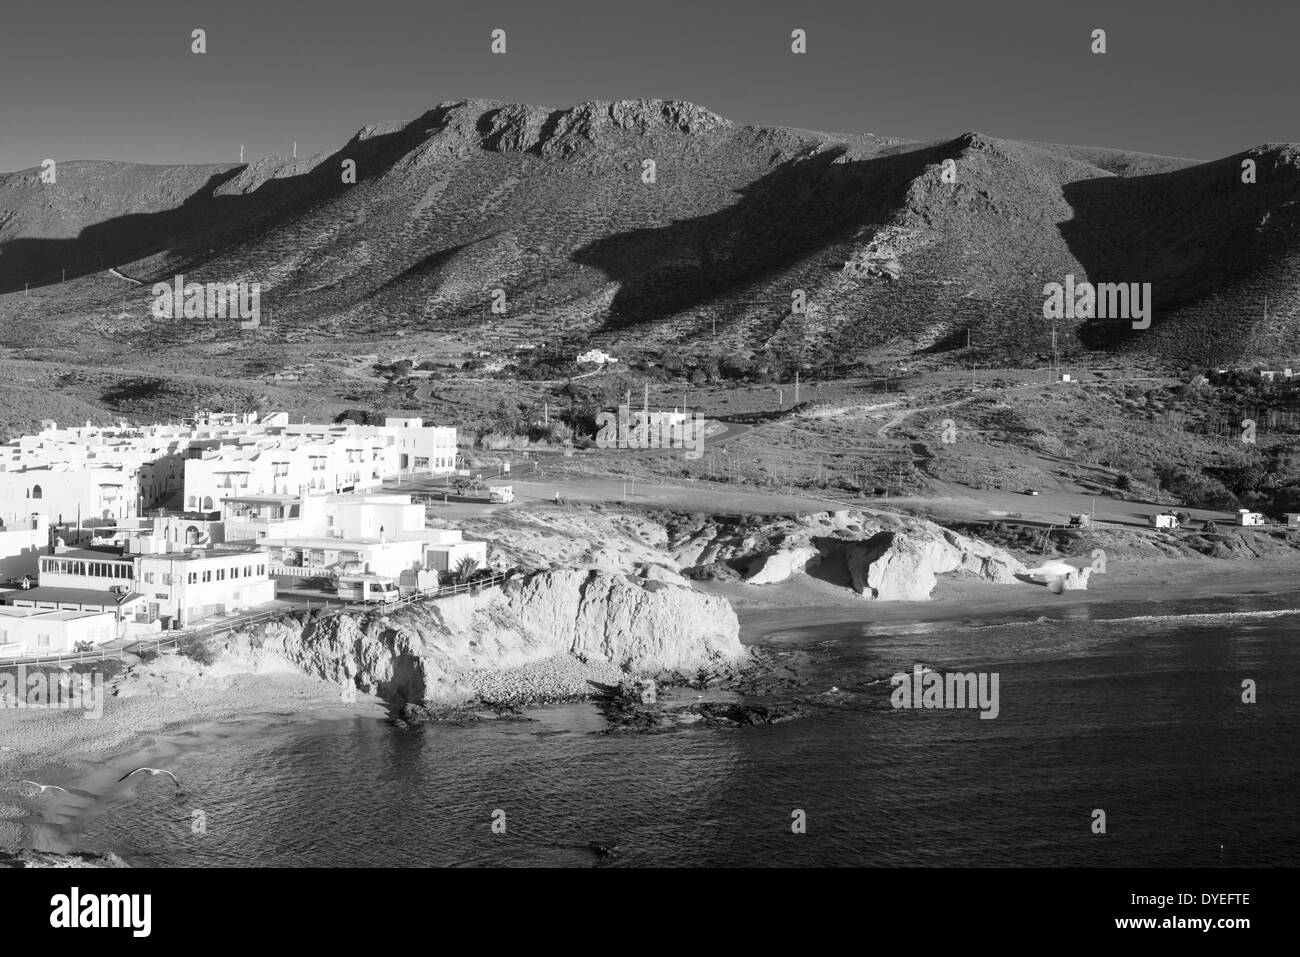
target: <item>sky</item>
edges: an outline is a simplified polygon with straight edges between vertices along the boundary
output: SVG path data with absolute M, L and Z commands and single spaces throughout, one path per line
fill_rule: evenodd
M 366 124 L 414 118 L 439 102 L 475 97 L 563 108 L 583 101 L 650 97 L 689 100 L 739 122 L 928 140 L 975 130 L 1002 138 L 1120 148 L 1199 159 L 1219 158 L 1265 142 L 1299 141 L 1300 70 L 1294 68 L 1300 4 L 1278 0 L 1087 0 L 746 0 L 311 0 L 221 0 L 61 0 L 59 4 L 8 3 L 0 29 L 0 171 L 36 167 L 45 159 L 107 159 L 151 163 L 223 163 L 262 156 L 333 152 Z M 791 53 L 791 30 L 806 30 L 807 53 Z M 506 54 L 491 53 L 491 31 L 506 30 Z M 191 52 L 191 32 L 205 30 L 207 53 Z M 1092 53 L 1092 31 L 1105 29 L 1107 53 Z

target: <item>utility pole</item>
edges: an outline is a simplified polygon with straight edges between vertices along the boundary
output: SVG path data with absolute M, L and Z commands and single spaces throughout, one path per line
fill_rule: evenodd
M 240 144 L 240 151 L 239 161 L 242 165 L 244 161 L 244 144 Z
M 800 371 L 796 369 L 795 394 L 795 405 L 799 405 L 800 385 Z

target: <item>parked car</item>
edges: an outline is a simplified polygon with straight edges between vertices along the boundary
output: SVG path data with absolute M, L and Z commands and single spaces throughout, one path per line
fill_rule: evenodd
M 1029 496 L 1039 496 L 1039 491 L 1035 489 L 1026 489 L 1023 493 Z

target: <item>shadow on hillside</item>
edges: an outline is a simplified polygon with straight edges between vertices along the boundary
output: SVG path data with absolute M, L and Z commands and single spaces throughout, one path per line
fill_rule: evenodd
M 156 212 L 122 215 L 85 227 L 74 239 L 19 238 L 0 244 L 0 294 L 58 284 L 63 278 L 74 279 L 164 252 L 170 254 L 162 275 L 130 275 L 149 286 L 221 255 L 225 246 L 236 246 L 289 216 L 334 199 L 365 182 L 381 177 L 431 135 L 443 128 L 453 105 L 433 109 L 396 131 L 353 140 L 314 167 L 298 175 L 268 178 L 247 193 L 216 195 L 218 189 L 249 171 L 261 173 L 250 166 L 236 166 L 214 175 L 176 207 Z M 95 189 L 94 184 L 78 184 L 76 167 L 60 169 L 59 182 L 73 189 Z M 356 160 L 357 185 L 343 184 L 341 174 L 343 159 Z M 195 276 L 196 281 L 223 281 L 223 276 Z
M 952 152 L 952 143 L 857 161 L 845 161 L 845 148 L 830 148 L 812 157 L 791 159 L 739 191 L 740 200 L 724 210 L 659 227 L 632 230 L 596 241 L 573 253 L 572 260 L 596 268 L 620 286 L 610 306 L 605 328 L 613 330 L 662 319 L 704 303 L 746 281 L 755 280 L 818 253 L 863 227 L 885 225 L 904 204 L 912 181 Z M 789 295 L 769 303 L 773 319 L 790 313 Z M 836 270 L 844 264 L 828 262 L 825 267 Z
M 1266 158 L 1260 156 L 1260 182 L 1248 185 L 1241 182 L 1241 155 L 1177 170 L 1136 177 L 1100 177 L 1064 185 L 1063 194 L 1075 215 L 1059 225 L 1060 232 L 1091 283 L 1151 283 L 1151 328 L 1134 330 L 1131 320 L 1098 318 L 1083 323 L 1077 331 L 1082 344 L 1089 349 L 1113 349 L 1151 335 L 1173 312 L 1208 298 L 1259 269 L 1282 251 L 1283 229 L 1263 231 L 1260 226 L 1271 218 L 1277 227 L 1280 213 L 1293 225 L 1300 219 L 1289 207 L 1295 201 L 1300 183 L 1293 168 L 1265 175 Z M 1243 330 L 1236 321 L 1188 331 L 1207 357 L 1240 349 Z M 1242 310 L 1223 304 L 1231 319 L 1246 318 Z M 1052 277 L 1051 281 L 1064 282 L 1065 277 Z

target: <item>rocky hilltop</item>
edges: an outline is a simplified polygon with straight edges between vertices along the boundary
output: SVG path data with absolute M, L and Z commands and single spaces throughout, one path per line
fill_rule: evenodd
M 151 317 L 149 287 L 182 273 L 196 281 L 257 281 L 276 321 L 262 345 L 412 332 L 696 347 L 755 352 L 827 365 L 871 357 L 882 349 L 940 352 L 972 346 L 982 363 L 1050 350 L 1052 327 L 1042 319 L 1045 281 L 1151 282 L 1153 325 L 1140 333 L 1124 322 L 1080 318 L 1056 324 L 1057 346 L 1065 352 L 1125 351 L 1198 362 L 1296 351 L 1300 327 L 1283 309 L 1264 314 L 1260 304 L 1293 299 L 1300 246 L 1300 155 L 1293 145 L 1265 145 L 1209 163 L 1111 150 L 1010 141 L 975 132 L 922 144 L 878 136 L 737 125 L 699 105 L 671 100 L 592 101 L 564 109 L 472 99 L 439 104 L 410 121 L 367 126 L 335 151 L 308 158 L 266 157 L 244 164 L 173 167 L 61 160 L 56 183 L 41 183 L 38 169 L 0 174 L 0 295 L 0 313 L 5 328 L 123 356 L 146 342 L 154 355 L 233 339 L 239 330 L 221 322 L 177 324 Z M 484 308 L 498 287 L 510 295 L 506 314 Z M 792 289 L 806 291 L 807 310 L 791 314 Z M 23 349 L 33 337 L 14 333 L 0 344 Z M 1241 182 L 1246 160 L 1257 166 L 1257 182 Z

